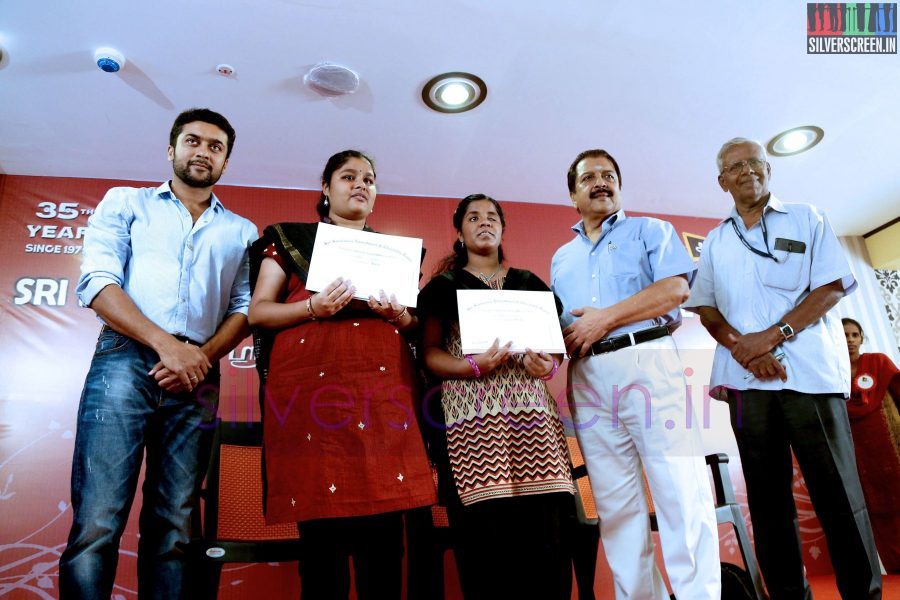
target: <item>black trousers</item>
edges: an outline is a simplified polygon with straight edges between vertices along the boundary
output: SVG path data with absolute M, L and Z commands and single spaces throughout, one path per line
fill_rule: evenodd
M 462 591 L 466 600 L 496 600 L 502 598 L 553 600 L 567 600 L 571 597 L 572 575 L 571 548 L 568 537 L 571 531 L 571 518 L 574 513 L 574 500 L 570 494 L 562 492 L 485 500 L 468 506 L 455 503 L 448 505 L 448 515 Z
M 301 580 L 301 599 L 306 600 L 347 600 L 351 586 L 349 562 L 352 558 L 356 593 L 359 600 L 400 600 L 402 587 L 403 519 L 401 511 L 368 516 L 312 520 L 298 523 L 302 546 L 299 568 Z
M 793 451 L 804 477 L 814 509 L 825 534 L 839 590 L 844 599 L 880 599 L 882 582 L 870 523 L 859 481 L 845 401 L 841 395 L 800 393 L 792 390 L 772 391 L 751 390 L 742 392 L 734 390 L 729 392 L 731 420 L 741 456 L 759 566 L 772 600 L 806 600 L 812 597 L 803 569 L 797 513 L 792 490 L 793 467 L 791 457 Z

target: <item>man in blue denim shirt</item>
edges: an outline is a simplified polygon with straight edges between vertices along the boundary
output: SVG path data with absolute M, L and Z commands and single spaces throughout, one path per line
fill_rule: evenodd
M 720 600 L 720 577 L 717 525 L 699 428 L 690 405 L 686 403 L 683 368 L 670 332 L 682 322 L 678 305 L 687 298 L 696 267 L 671 224 L 655 218 L 627 216 L 621 207 L 621 173 L 613 157 L 603 150 L 589 150 L 577 155 L 568 172 L 569 194 L 582 220 L 572 228 L 576 236 L 556 252 L 551 263 L 551 286 L 563 304 L 562 320 L 569 363 L 569 402 L 577 437 L 587 466 L 600 519 L 603 545 L 615 581 L 616 597 L 667 600 L 669 596 L 655 561 L 642 474 L 644 470 L 653 496 L 667 574 L 676 598 L 688 600 Z
M 84 259 L 77 291 L 81 303 L 92 308 L 104 324 L 80 400 L 71 482 L 73 525 L 60 562 L 60 598 L 109 598 L 115 578 L 119 546 L 134 496 L 145 450 L 147 456 L 138 545 L 138 593 L 141 598 L 175 599 L 183 594 L 184 559 L 180 546 L 189 541 L 189 522 L 194 499 L 206 469 L 218 402 L 219 360 L 248 334 L 246 315 L 250 301 L 248 248 L 258 233 L 253 223 L 225 209 L 211 190 L 225 170 L 236 136 L 225 117 L 207 109 L 191 109 L 178 116 L 171 130 L 167 157 L 173 164 L 174 178 L 156 188 L 112 188 L 91 216 L 84 240 Z

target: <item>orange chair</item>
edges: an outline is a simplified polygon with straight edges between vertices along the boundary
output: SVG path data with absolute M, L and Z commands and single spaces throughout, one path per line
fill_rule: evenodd
M 201 492 L 202 506 L 202 528 L 196 526 L 201 519 L 195 519 L 194 538 L 189 547 L 192 598 L 216 598 L 223 564 L 235 562 L 242 563 L 295 561 L 299 559 L 301 541 L 295 524 L 265 525 L 262 504 L 263 488 L 262 465 L 262 422 L 226 422 L 219 423 L 215 437 L 210 464 L 204 488 Z
M 744 569 L 730 563 L 722 562 L 723 587 L 722 600 L 748 596 L 757 600 L 767 600 L 761 577 L 740 507 L 736 499 L 727 466 L 729 458 L 725 453 L 706 455 L 705 460 L 712 470 L 715 499 L 715 512 L 718 524 L 729 523 L 734 529 L 739 549 L 745 565 Z M 576 501 L 579 520 L 583 526 L 595 528 L 600 524 L 590 485 L 584 460 L 576 439 L 568 436 L 567 440 L 573 464 L 573 475 L 576 479 Z M 644 476 L 644 482 L 650 514 L 651 527 L 653 531 L 658 531 L 658 524 L 648 483 Z M 576 561 L 576 579 L 579 566 Z M 593 571 L 589 575 L 593 581 Z

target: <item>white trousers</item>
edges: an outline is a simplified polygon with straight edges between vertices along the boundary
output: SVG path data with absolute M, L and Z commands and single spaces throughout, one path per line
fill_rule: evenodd
M 568 397 L 578 440 L 585 459 L 600 520 L 602 543 L 614 577 L 617 600 L 667 600 L 669 596 L 655 560 L 642 474 L 645 470 L 658 522 L 665 567 L 675 596 L 680 600 L 719 600 L 721 589 L 718 534 L 708 469 L 705 462 L 698 421 L 685 399 L 686 392 L 683 370 L 673 339 L 669 336 L 617 351 L 570 362 Z

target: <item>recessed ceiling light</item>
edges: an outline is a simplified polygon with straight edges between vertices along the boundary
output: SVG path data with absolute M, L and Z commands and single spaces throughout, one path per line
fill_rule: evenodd
M 769 153 L 775 156 L 788 156 L 797 154 L 805 151 L 813 147 L 821 141 L 824 135 L 824 131 L 819 127 L 810 125 L 798 127 L 785 131 L 777 135 L 770 140 L 767 145 L 767 149 Z
M 483 102 L 487 94 L 487 87 L 482 79 L 470 73 L 458 72 L 451 72 L 435 76 L 424 85 L 422 92 L 422 99 L 428 107 L 436 111 L 446 113 L 456 113 L 463 112 L 473 109 Z

